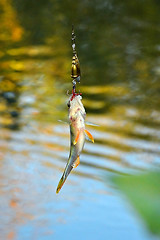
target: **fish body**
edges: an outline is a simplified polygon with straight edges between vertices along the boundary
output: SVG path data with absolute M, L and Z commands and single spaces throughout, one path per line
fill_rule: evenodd
M 59 182 L 56 192 L 57 193 L 59 192 L 67 178 L 72 169 L 78 166 L 80 161 L 79 157 L 83 149 L 86 137 L 86 135 L 90 138 L 93 143 L 95 141 L 94 140 L 92 136 L 85 128 L 85 119 L 86 113 L 83 105 L 81 101 L 82 97 L 78 94 L 73 93 L 75 94 L 72 94 L 68 102 L 68 113 L 70 129 L 70 152 L 67 164 L 66 165 L 64 172 Z

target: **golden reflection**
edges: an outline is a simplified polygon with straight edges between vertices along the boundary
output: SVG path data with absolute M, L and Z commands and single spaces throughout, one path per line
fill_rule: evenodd
M 10 68 L 16 71 L 20 71 L 24 70 L 24 64 L 22 62 L 16 61 L 11 61 L 10 64 Z
M 0 51 L 0 58 L 1 58 L 6 54 L 4 52 Z
M 0 27 L 0 39 L 4 41 L 7 40 L 18 41 L 22 39 L 23 32 L 23 28 L 19 25 L 19 23 L 17 19 L 17 14 L 15 10 L 12 5 L 12 1 L 10 0 L 1 0 L 0 3 L 1 10 L 0 21 L 1 22 Z
M 95 109 L 100 109 L 104 107 L 105 107 L 105 102 L 103 101 L 99 101 L 95 100 L 94 102 L 94 100 L 84 99 L 83 102 L 86 108 L 87 107 Z
M 47 126 L 46 126 L 42 129 L 43 128 L 39 129 L 42 133 L 49 135 L 53 134 L 53 129 L 54 125 L 49 125 Z
M 42 144 L 45 145 L 43 146 L 54 151 L 61 151 L 61 153 L 64 149 L 64 148 L 51 143 L 46 143 Z
M 7 106 L 3 103 L 0 103 L 0 112 L 3 112 L 7 110 Z
M 13 80 L 9 78 L 3 78 L 0 82 L 0 91 L 3 92 L 7 92 L 12 91 L 10 92 L 14 91 L 12 92 L 16 91 L 17 86 L 16 85 L 14 81 L 15 80 Z
M 129 89 L 126 86 L 124 87 L 116 85 L 108 85 L 108 86 L 106 85 L 102 86 L 96 85 L 97 86 L 91 85 L 93 86 L 83 86 L 81 87 L 81 91 L 87 94 L 104 94 L 104 93 L 108 95 L 119 96 L 124 96 L 124 95 L 129 93 Z
M 30 46 L 17 48 L 15 48 L 7 50 L 7 54 L 9 54 L 11 56 L 23 56 L 23 55 L 35 57 L 36 56 L 51 56 L 53 55 L 53 51 L 52 47 L 48 46 L 31 46 L 33 45 Z

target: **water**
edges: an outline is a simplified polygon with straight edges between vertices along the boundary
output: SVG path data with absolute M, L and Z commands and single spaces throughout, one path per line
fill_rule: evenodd
M 0 5 L 1 12 L 0 41 L 0 167 L 0 223 L 0 239 L 26 240 L 31 239 L 100 239 L 154 239 L 147 230 L 137 214 L 122 195 L 115 188 L 110 181 L 110 177 L 116 175 L 132 174 L 160 167 L 160 126 L 159 95 L 160 59 L 159 54 L 160 24 L 159 17 L 160 5 L 158 1 L 125 1 L 85 1 L 77 2 L 69 1 L 61 2 L 53 0 L 39 1 L 38 5 L 33 2 L 1 0 Z M 75 26 L 77 50 L 81 65 L 82 76 L 79 88 L 83 95 L 83 102 L 87 112 L 87 120 L 100 126 L 86 126 L 95 138 L 95 143 L 86 142 L 84 150 L 81 156 L 81 164 L 72 172 L 58 196 L 54 193 L 66 163 L 69 152 L 69 128 L 67 124 L 58 122 L 59 118 L 65 122 L 67 118 L 67 90 L 71 89 L 70 71 L 72 52 L 70 39 L 71 35 L 71 26 L 74 21 Z

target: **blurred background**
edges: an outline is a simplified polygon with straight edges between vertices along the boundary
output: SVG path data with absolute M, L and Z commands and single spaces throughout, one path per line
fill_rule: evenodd
M 40 240 L 63 239 L 115 239 L 146 240 L 155 238 L 147 229 L 137 213 L 112 183 L 109 179 L 114 176 L 129 175 L 145 172 L 148 170 L 160 168 L 160 72 L 160 2 L 156 0 L 127 1 L 113 0 L 74 1 L 42 0 L 37 1 L 21 0 L 0 0 L 0 214 L 0 240 L 29 240 L 36 239 Z M 74 24 L 76 36 L 76 46 L 81 66 L 82 77 L 79 88 L 83 95 L 83 103 L 86 109 L 88 121 L 99 125 L 99 127 L 87 127 L 95 139 L 95 143 L 86 142 L 84 150 L 81 156 L 81 164 L 71 174 L 59 194 L 55 194 L 56 188 L 66 163 L 69 152 L 69 126 L 58 121 L 67 119 L 67 90 L 71 90 L 72 85 L 70 75 L 72 54 L 71 41 L 71 32 L 72 24 Z

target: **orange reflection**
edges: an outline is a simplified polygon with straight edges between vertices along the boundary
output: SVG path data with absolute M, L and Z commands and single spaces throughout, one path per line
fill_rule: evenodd
M 9 240 L 13 240 L 15 237 L 15 233 L 16 232 L 12 231 L 8 233 L 7 239 Z

